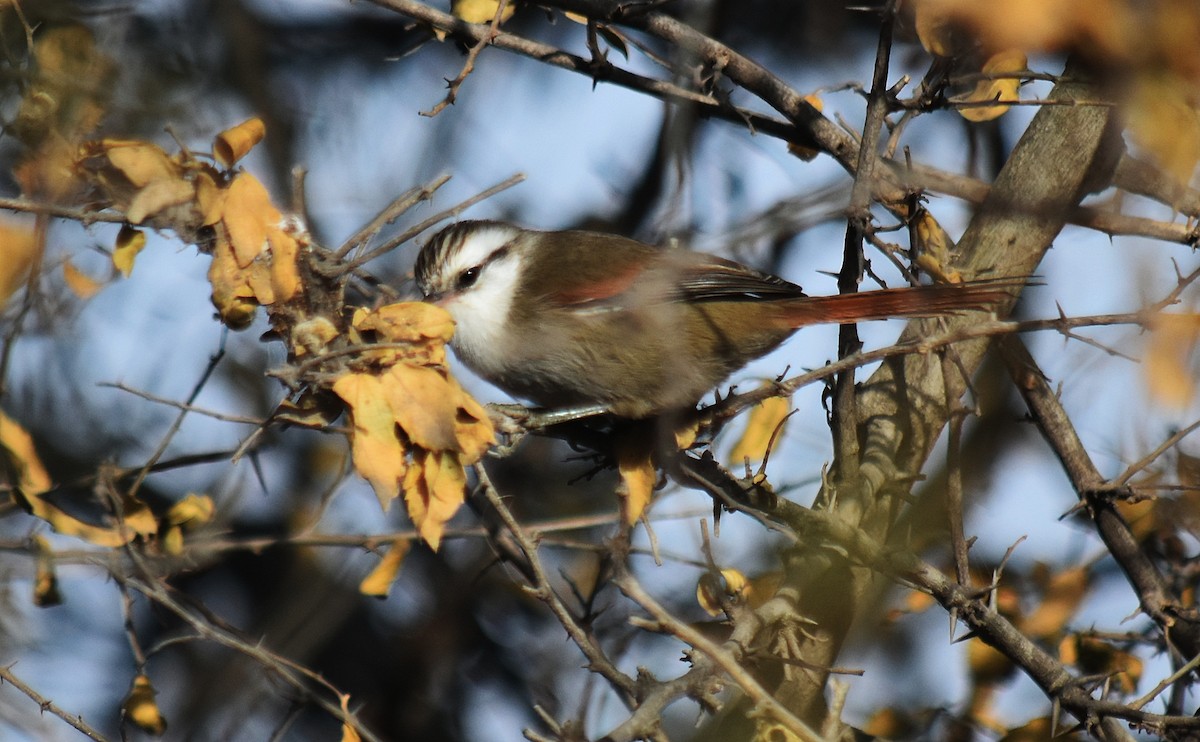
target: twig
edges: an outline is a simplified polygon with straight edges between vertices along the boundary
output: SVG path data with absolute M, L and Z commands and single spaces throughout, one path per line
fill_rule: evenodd
M 450 208 L 436 214 L 403 232 L 373 250 L 343 264 L 339 269 L 342 273 L 357 269 L 366 263 L 393 250 L 435 224 L 457 214 L 475 204 L 524 181 L 526 176 L 519 173 L 469 198 Z
M 371 220 L 343 243 L 334 254 L 334 259 L 341 260 L 354 249 L 365 245 L 379 233 L 382 229 L 421 201 L 429 200 L 438 189 L 451 179 L 451 175 L 443 175 L 422 186 L 408 190 L 386 206 Z
M 657 625 L 708 657 L 754 701 L 760 712 L 768 714 L 785 726 L 799 739 L 808 742 L 820 742 L 822 738 L 777 701 L 770 692 L 765 689 L 741 663 L 742 657 L 718 645 L 690 626 L 676 618 L 644 590 L 623 564 L 618 562 L 615 567 L 614 584 L 625 594 L 649 613 Z
M 93 740 L 104 741 L 109 739 L 84 721 L 81 716 L 68 713 L 52 701 L 44 697 L 13 674 L 11 665 L 0 667 L 0 682 L 7 682 L 39 705 L 40 709 L 44 712 L 48 712 L 60 718 L 81 733 Z
M 456 101 L 459 89 L 474 69 L 477 58 L 483 49 L 490 44 L 497 35 L 500 23 L 509 4 L 510 0 L 500 0 L 496 5 L 496 9 L 488 32 L 472 45 L 468 51 L 467 57 L 461 70 L 455 79 L 447 81 L 448 91 L 445 97 L 429 111 L 421 111 L 420 115 L 432 118 Z
M 552 587 L 539 557 L 536 542 L 526 534 L 492 484 L 483 467 L 477 465 L 476 469 L 480 482 L 480 486 L 485 498 L 517 541 L 528 562 L 534 582 L 532 589 L 534 595 L 547 605 L 571 638 L 588 660 L 590 669 L 604 677 L 617 692 L 622 701 L 630 708 L 634 708 L 634 700 L 637 695 L 637 686 L 634 680 L 620 671 L 607 657 L 593 636 L 582 627 Z

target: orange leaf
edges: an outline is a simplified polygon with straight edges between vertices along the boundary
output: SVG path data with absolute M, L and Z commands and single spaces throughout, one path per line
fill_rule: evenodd
M 122 705 L 122 715 L 143 731 L 158 736 L 165 732 L 167 724 L 159 709 L 155 700 L 156 693 L 148 677 L 143 674 L 139 674 L 134 677 L 131 688 Z
M 147 142 L 105 139 L 100 142 L 100 146 L 110 163 L 136 188 L 142 188 L 157 180 L 173 180 L 179 178 L 182 173 L 180 166 L 175 162 L 158 146 Z
M 270 271 L 272 288 L 275 302 L 286 302 L 296 295 L 299 290 L 301 281 L 297 263 L 299 246 L 295 238 L 278 228 L 270 227 L 267 233 L 267 238 L 271 251 Z
M 192 183 L 181 178 L 156 180 L 137 191 L 130 201 L 125 217 L 133 224 L 142 224 L 147 218 L 157 215 L 169 208 L 193 201 L 196 189 Z
M 1176 408 L 1183 408 L 1190 404 L 1195 395 L 1196 379 L 1193 362 L 1200 334 L 1200 314 L 1159 314 L 1153 318 L 1150 324 L 1151 333 L 1143 363 L 1143 369 L 1151 396 L 1160 402 Z
M 265 125 L 261 119 L 254 117 L 222 132 L 214 139 L 213 148 L 214 159 L 223 167 L 227 169 L 247 154 L 258 143 L 265 137 Z
M 143 250 L 147 240 L 145 233 L 127 225 L 123 225 L 117 237 L 112 257 L 113 264 L 126 278 L 131 274 L 136 256 Z
M 459 400 L 444 371 L 427 367 L 398 364 L 389 369 L 382 377 L 383 389 L 395 420 L 414 444 L 430 451 L 454 450 L 458 447 L 455 431 L 455 422 Z
M 621 437 L 616 441 L 616 455 L 620 480 L 618 492 L 623 501 L 626 525 L 632 525 L 640 519 L 651 499 L 657 480 L 657 471 L 652 459 L 653 443 L 653 435 L 639 430 Z
M 81 299 L 89 299 L 101 290 L 103 284 L 82 272 L 68 259 L 63 264 L 64 280 L 68 288 Z
M 965 102 L 974 103 L 998 102 L 996 105 L 963 107 L 958 109 L 961 116 L 969 121 L 980 122 L 992 120 L 1004 114 L 1010 108 L 1003 102 L 1015 102 L 1019 100 L 1020 79 L 1015 74 L 1026 69 L 1027 61 L 1025 54 L 1017 49 L 1008 49 L 992 55 L 983 66 L 982 71 L 984 75 L 1015 75 L 995 79 L 983 79 L 978 82 L 974 91 L 965 98 Z
M 38 244 L 32 229 L 9 222 L 0 222 L 0 289 L 0 308 L 7 302 L 8 298 L 21 286 L 25 283 L 30 266 L 38 252 Z
M 445 525 L 451 519 L 465 499 L 466 491 L 466 474 L 456 452 L 451 451 L 425 452 L 421 469 L 424 488 L 417 491 L 424 494 L 425 500 L 418 509 L 421 514 L 421 522 L 414 521 L 422 537 L 434 551 L 438 550 Z M 410 506 L 410 518 L 413 511 L 407 490 L 406 499 Z
M 1089 585 L 1087 570 L 1081 567 L 1067 569 L 1052 576 L 1043 591 L 1044 597 L 1038 607 L 1023 620 L 1019 622 L 1022 632 L 1036 639 L 1050 639 L 1062 632 L 1081 604 Z
M 51 489 L 52 480 L 42 464 L 36 451 L 32 437 L 21 425 L 0 411 L 0 445 L 7 454 L 14 467 L 17 478 L 16 484 L 26 498 L 32 498 Z
M 418 342 L 426 340 L 439 340 L 447 343 L 453 335 L 454 323 L 449 313 L 440 307 L 424 302 L 402 302 L 387 305 L 371 311 L 364 311 L 355 315 L 353 324 L 358 329 L 376 331 L 386 342 Z
M 396 435 L 396 423 L 380 380 L 371 374 L 350 373 L 342 376 L 333 385 L 333 391 L 350 406 L 353 431 L 351 437 L 353 462 L 356 470 L 371 484 L 382 507 L 386 510 L 399 493 L 400 483 L 406 473 L 405 448 Z
M 769 452 L 768 448 L 777 431 L 781 432 L 790 411 L 790 399 L 785 397 L 772 397 L 765 400 L 751 410 L 746 428 L 730 455 L 732 461 L 736 464 L 745 460 L 762 461 Z
M 262 252 L 266 242 L 268 227 L 277 226 L 282 218 L 280 212 L 272 205 L 268 192 L 258 179 L 248 173 L 242 172 L 235 177 L 226 191 L 222 220 L 228 231 L 231 244 L 239 266 L 245 268 Z
M 362 580 L 359 586 L 360 593 L 373 597 L 386 598 L 392 585 L 395 581 L 403 561 L 411 547 L 411 543 L 407 538 L 396 539 L 384 555 L 377 566 Z
M 214 247 L 212 261 L 208 273 L 208 277 L 212 290 L 211 301 L 217 309 L 223 323 L 235 330 L 245 329 L 252 323 L 258 304 L 250 287 L 246 276 L 238 265 L 231 246 L 227 240 L 218 238 Z

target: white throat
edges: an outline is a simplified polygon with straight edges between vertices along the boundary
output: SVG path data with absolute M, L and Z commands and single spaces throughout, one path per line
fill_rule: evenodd
M 449 295 L 440 302 L 456 321 L 456 329 L 451 345 L 461 360 L 481 375 L 497 374 L 503 371 L 509 343 L 508 320 L 521 272 L 523 257 L 519 249 L 512 249 L 503 257 L 487 262 L 476 283 L 469 288 Z M 445 266 L 446 275 L 454 276 L 469 268 L 483 264 L 497 249 L 512 241 L 517 231 L 510 227 L 497 225 L 478 230 L 467 237 Z

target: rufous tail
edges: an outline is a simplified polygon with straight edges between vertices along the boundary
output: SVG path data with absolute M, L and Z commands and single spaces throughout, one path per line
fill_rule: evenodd
M 988 310 L 1008 302 L 1023 282 L 985 281 L 973 283 L 904 287 L 829 296 L 799 298 L 785 308 L 785 317 L 793 327 L 824 323 L 846 323 L 902 317 L 923 317 L 940 315 L 962 310 Z

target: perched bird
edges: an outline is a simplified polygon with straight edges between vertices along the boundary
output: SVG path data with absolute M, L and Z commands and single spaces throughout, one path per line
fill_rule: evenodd
M 805 325 L 943 314 L 960 310 L 985 309 L 1010 298 L 1011 285 L 987 282 L 898 288 L 823 297 L 807 297 L 797 285 L 724 258 L 684 250 L 658 248 L 625 237 L 586 231 L 536 231 L 494 221 L 464 221 L 443 229 L 424 246 L 416 262 L 415 278 L 426 300 L 446 308 L 457 324 L 452 344 L 459 359 L 485 379 L 513 395 L 547 407 L 599 405 L 621 418 L 644 418 L 691 407 L 738 368 L 769 352 Z

